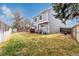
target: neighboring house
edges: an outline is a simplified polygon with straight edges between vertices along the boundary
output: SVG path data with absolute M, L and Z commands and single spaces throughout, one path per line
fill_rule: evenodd
M 76 39 L 79 43 L 79 24 L 75 25 L 72 29 L 74 30 L 72 30 L 72 34 L 75 40 Z
M 63 27 L 64 27 L 64 25 L 61 21 L 61 20 L 55 18 L 54 15 L 56 15 L 55 11 L 51 8 L 47 8 L 49 9 L 44 10 L 39 14 L 37 16 L 33 17 L 33 26 L 34 26 L 36 31 L 40 31 L 48 33 L 56 33 L 60 32 L 60 28 Z

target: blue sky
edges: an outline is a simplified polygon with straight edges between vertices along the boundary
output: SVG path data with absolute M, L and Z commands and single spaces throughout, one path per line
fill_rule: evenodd
M 20 9 L 21 13 L 22 16 L 30 19 L 31 21 L 32 19 L 32 17 L 36 15 L 41 11 L 44 9 L 48 8 L 52 5 L 47 3 L 46 4 L 38 3 L 24 3 L 26 4 L 22 3 L 24 4 L 19 3 L 15 4 L 16 3 L 12 4 L 12 3 L 7 4 L 3 3 L 5 4 L 0 4 L 0 20 L 4 21 L 5 22 L 10 25 L 11 23 L 12 25 L 13 20 L 12 16 L 16 10 L 16 9 Z M 5 15 L 6 15 L 6 16 L 5 17 Z
M 52 5 L 49 3 L 24 3 L 26 4 L 22 3 L 24 4 L 18 3 L 14 4 L 16 3 L 11 4 L 13 3 L 6 4 L 4 3 L 5 4 L 0 4 L 0 20 L 1 20 L 10 25 L 12 24 L 13 20 L 13 16 L 16 10 L 16 9 L 20 9 L 21 13 L 22 16 L 27 18 L 32 21 L 32 17 L 36 16 L 39 12 L 45 9 L 50 7 Z M 75 23 L 76 25 L 76 21 L 74 20 L 70 21 L 67 21 L 67 26 L 71 27 L 70 26 L 72 27 Z

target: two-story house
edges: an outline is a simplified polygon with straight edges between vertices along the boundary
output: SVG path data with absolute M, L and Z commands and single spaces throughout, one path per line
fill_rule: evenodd
M 60 32 L 60 28 L 63 27 L 64 27 L 64 25 L 61 20 L 57 19 L 56 19 L 54 15 L 56 14 L 54 10 L 52 9 L 54 8 L 50 8 L 46 9 L 40 12 L 37 16 L 33 17 L 33 22 L 36 32 L 37 30 L 40 31 L 48 33 L 55 33 Z

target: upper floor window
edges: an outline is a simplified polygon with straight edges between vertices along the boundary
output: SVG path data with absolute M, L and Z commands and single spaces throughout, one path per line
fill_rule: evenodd
M 35 18 L 35 23 L 37 20 L 37 18 Z
M 40 16 L 39 19 L 42 20 L 42 16 Z

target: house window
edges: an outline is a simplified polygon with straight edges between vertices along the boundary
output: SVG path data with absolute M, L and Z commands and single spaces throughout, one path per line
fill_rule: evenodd
M 44 27 L 44 25 L 41 25 L 41 27 Z
M 42 16 L 40 16 L 39 19 L 42 20 Z
M 37 18 L 35 18 L 35 23 L 37 20 Z

